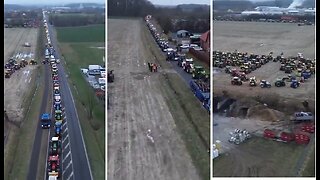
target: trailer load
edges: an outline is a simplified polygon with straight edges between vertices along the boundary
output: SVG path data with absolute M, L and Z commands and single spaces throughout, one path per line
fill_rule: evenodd
M 208 100 L 210 97 L 210 84 L 205 82 L 201 80 L 191 80 L 189 83 L 189 85 L 192 91 L 197 98 L 202 102 Z

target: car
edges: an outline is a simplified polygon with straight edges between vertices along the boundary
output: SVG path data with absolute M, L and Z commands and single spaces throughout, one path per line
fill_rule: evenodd
M 185 49 L 189 48 L 190 47 L 189 44 L 182 44 L 180 47 L 180 48 Z
M 41 116 L 41 120 L 40 118 L 41 123 L 41 127 L 44 128 L 50 128 L 51 124 L 51 118 L 49 113 L 43 113 Z

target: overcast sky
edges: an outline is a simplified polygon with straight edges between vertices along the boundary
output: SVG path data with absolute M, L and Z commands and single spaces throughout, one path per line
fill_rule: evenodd
M 148 0 L 154 4 L 161 5 L 171 5 L 186 4 L 208 4 L 208 5 L 210 4 L 210 0 Z
M 5 4 L 17 4 L 22 5 L 39 4 L 49 4 L 47 5 L 56 4 L 60 4 L 77 3 L 103 3 L 106 1 L 104 0 L 42 0 L 38 1 L 30 0 L 4 0 Z

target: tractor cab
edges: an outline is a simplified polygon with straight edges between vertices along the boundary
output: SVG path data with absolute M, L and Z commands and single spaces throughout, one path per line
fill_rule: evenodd
M 58 172 L 58 175 L 59 177 L 60 165 L 59 155 L 51 155 L 50 157 L 49 155 L 48 162 L 48 173 L 53 172 Z
M 55 117 L 56 121 L 58 121 L 62 120 L 62 111 L 60 110 L 55 110 Z
M 184 59 L 186 60 L 182 62 L 182 67 L 187 73 L 191 73 L 192 69 L 193 69 L 194 63 L 193 58 L 188 58 L 190 59 Z
M 61 104 L 54 104 L 54 107 L 55 111 L 58 110 L 62 110 L 62 108 Z
M 242 82 L 240 78 L 238 77 L 233 77 L 231 81 L 231 84 L 234 85 L 242 85 Z
M 292 80 L 290 87 L 292 88 L 296 88 L 300 86 L 300 83 L 296 80 Z
M 60 96 L 60 92 L 58 87 L 57 89 L 55 86 L 54 92 L 54 96 Z
M 60 121 L 56 121 L 55 124 L 55 133 L 57 137 L 60 137 L 61 136 L 62 126 L 62 122 Z
M 278 78 L 275 83 L 276 88 L 277 87 L 280 87 L 285 86 L 285 82 L 284 79 L 282 79 Z
M 192 78 L 195 79 L 200 79 L 205 76 L 206 73 L 204 67 L 200 66 L 194 66 L 193 70 L 192 71 Z
M 251 77 L 249 79 L 249 85 L 252 86 L 256 86 L 257 84 L 255 76 Z
M 61 102 L 61 96 L 59 95 L 55 95 L 54 98 L 54 103 L 56 104 L 60 104 Z
M 271 86 L 270 82 L 269 82 L 265 80 L 261 80 L 260 85 L 261 88 L 270 88 Z
M 53 137 L 52 138 L 50 142 L 50 154 L 52 155 L 56 155 L 60 154 L 61 150 L 61 140 L 59 140 L 59 137 L 55 136 Z

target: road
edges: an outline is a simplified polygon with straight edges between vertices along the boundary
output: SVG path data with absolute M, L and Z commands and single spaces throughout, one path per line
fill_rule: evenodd
M 60 86 L 60 91 L 62 100 L 64 104 L 65 109 L 65 113 L 67 124 L 66 126 L 68 130 L 68 136 L 70 145 L 72 161 L 73 171 L 73 179 L 75 180 L 82 179 L 89 180 L 93 179 L 89 161 L 82 133 L 78 116 L 77 111 L 75 107 L 75 103 L 71 92 L 67 77 L 67 73 L 65 71 L 63 65 L 62 67 L 63 60 L 61 63 L 57 65 L 59 74 Z M 49 24 L 49 31 L 52 44 L 55 50 L 55 57 L 61 59 L 61 54 L 58 47 L 56 38 L 54 34 L 53 27 Z

